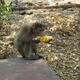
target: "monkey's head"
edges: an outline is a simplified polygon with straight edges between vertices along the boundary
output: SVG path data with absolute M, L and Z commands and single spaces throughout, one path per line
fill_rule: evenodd
M 32 27 L 33 25 L 33 31 L 34 33 L 38 33 L 39 34 L 43 32 L 45 28 L 45 25 L 39 22 L 34 22 L 36 23 L 33 23 Z

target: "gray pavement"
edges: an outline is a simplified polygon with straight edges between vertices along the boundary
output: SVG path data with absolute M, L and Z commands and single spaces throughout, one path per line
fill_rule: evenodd
M 21 58 L 16 58 L 14 59 L 10 59 L 0 60 L 0 80 L 59 80 L 59 79 L 55 72 L 51 70 L 49 66 L 43 61 L 45 60 L 34 60 L 36 61 L 25 60 Z

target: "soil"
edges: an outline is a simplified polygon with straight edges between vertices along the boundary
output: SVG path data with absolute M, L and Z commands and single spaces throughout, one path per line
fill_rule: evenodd
M 21 57 L 19 53 L 15 47 L 14 44 L 14 39 L 16 34 L 19 30 L 20 29 L 22 24 L 29 22 L 32 22 L 39 21 L 45 24 L 46 26 L 46 28 L 42 34 L 43 35 L 49 35 L 53 37 L 53 40 L 49 43 L 39 43 L 38 46 L 38 51 L 43 57 L 44 55 L 44 59 L 49 66 L 54 70 L 55 70 L 57 74 L 60 78 L 60 80 L 79 80 L 80 68 L 80 21 L 80 9 L 76 7 L 72 7 L 72 8 L 63 9 L 65 8 L 42 9 L 34 9 L 24 10 L 27 13 L 23 15 L 20 14 L 20 11 L 24 11 L 23 10 L 19 10 L 13 11 L 10 15 L 9 20 L 5 20 L 3 21 L 3 25 L 4 26 L 0 27 L 0 58 L 2 59 L 18 57 Z M 25 4 L 27 5 L 24 6 L 28 7 L 32 6 L 43 5 L 44 7 L 45 3 L 44 5 L 42 4 L 39 5 L 39 3 L 36 4 L 32 2 L 32 5 Z

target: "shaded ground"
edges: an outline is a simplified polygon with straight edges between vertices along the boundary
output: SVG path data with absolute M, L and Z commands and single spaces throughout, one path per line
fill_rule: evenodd
M 27 61 L 23 59 L 18 58 L 16 59 L 11 59 L 1 60 L 0 63 L 0 80 L 59 80 L 59 79 L 56 75 L 54 71 L 51 70 L 48 66 L 48 64 L 47 66 L 43 60 L 29 61 L 27 59 Z
M 16 11 L 11 14 L 10 19 L 9 21 L 4 21 L 4 25 L 0 30 L 0 58 L 8 58 L 15 57 L 19 56 L 19 54 L 16 49 L 14 45 L 13 44 L 13 40 L 16 33 L 19 29 L 21 24 L 25 23 L 26 22 L 34 21 L 38 20 L 46 24 L 47 25 L 47 29 L 43 32 L 43 35 L 49 35 L 53 36 L 53 42 L 52 40 L 51 44 L 47 44 L 43 43 L 42 45 L 40 42 L 38 49 L 39 53 L 43 56 L 46 61 L 51 68 L 54 69 L 59 76 L 61 80 L 79 80 L 78 77 L 80 76 L 78 76 L 80 72 L 80 21 L 80 9 L 75 7 L 74 8 L 62 9 L 64 8 L 52 9 L 41 9 L 35 10 L 37 9 L 31 10 L 25 10 L 27 14 L 23 15 L 20 15 L 20 11 Z M 32 14 L 28 14 L 31 12 L 32 12 Z

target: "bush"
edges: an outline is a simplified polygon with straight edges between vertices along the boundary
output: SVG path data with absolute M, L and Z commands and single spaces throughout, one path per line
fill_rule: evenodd
M 0 20 L 3 20 L 8 18 L 9 14 L 9 13 L 8 10 L 9 12 L 9 7 L 5 4 L 0 4 Z

